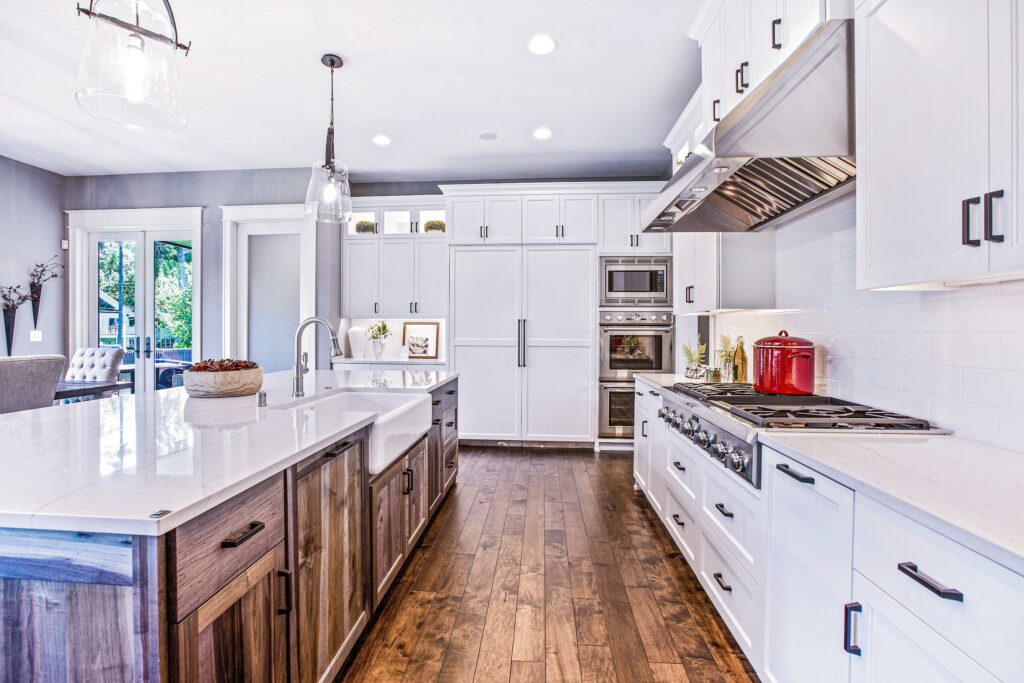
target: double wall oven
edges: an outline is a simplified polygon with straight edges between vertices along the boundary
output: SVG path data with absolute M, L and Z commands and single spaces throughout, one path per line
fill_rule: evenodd
M 632 438 L 635 401 L 633 373 L 674 373 L 673 339 L 674 335 L 672 309 L 651 309 L 646 310 L 602 310 L 599 314 L 600 338 L 600 372 L 599 381 L 600 395 L 599 438 Z

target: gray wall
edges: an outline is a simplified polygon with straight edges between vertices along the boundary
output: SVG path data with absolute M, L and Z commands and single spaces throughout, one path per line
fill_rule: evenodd
M 276 234 L 272 235 L 254 235 L 249 238 L 248 263 L 248 358 L 257 362 L 268 372 L 289 369 L 294 363 L 293 351 L 294 331 L 291 326 L 282 324 L 281 321 L 297 321 L 299 317 L 300 251 L 300 236 L 295 234 Z
M 61 248 L 60 242 L 64 237 L 64 219 L 61 211 L 65 179 L 53 173 L 0 156 L 0 287 L 19 284 L 27 292 L 29 276 L 34 264 L 45 261 L 56 253 L 63 265 L 66 253 Z M 66 353 L 66 278 L 63 270 L 59 278 L 44 285 L 38 329 L 43 332 L 43 342 L 30 343 L 32 324 L 31 302 L 22 305 L 17 317 L 13 355 L 52 353 Z M 5 352 L 5 343 L 0 331 L 0 352 Z

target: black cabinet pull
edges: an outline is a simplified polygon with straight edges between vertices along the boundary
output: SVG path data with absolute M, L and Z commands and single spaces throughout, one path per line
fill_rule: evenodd
M 221 548 L 234 548 L 242 545 L 263 530 L 265 526 L 264 522 L 255 521 L 250 523 L 244 532 L 233 538 L 223 540 L 221 544 Z
M 1004 190 L 997 190 L 990 192 L 984 194 L 984 239 L 988 241 L 999 243 L 1004 242 L 1004 235 L 994 235 L 993 200 L 1004 196 Z
M 456 423 L 454 422 L 456 421 L 449 421 L 451 422 L 446 422 L 445 425 L 447 427 L 454 427 Z
M 723 574 L 719 572 L 713 574 L 713 577 L 724 592 L 732 592 L 732 587 L 724 582 Z
M 729 518 L 734 518 L 734 513 L 726 509 L 725 505 L 722 503 L 716 503 L 715 507 L 724 517 Z
M 375 314 L 379 313 L 379 306 L 378 302 L 375 302 L 374 305 L 374 312 Z
M 277 577 L 285 579 L 284 584 L 284 607 L 277 610 L 277 615 L 284 615 L 289 614 L 292 610 L 293 605 L 292 594 L 292 580 L 291 582 L 292 572 L 289 570 L 277 570 Z
M 646 429 L 647 420 L 643 420 L 641 424 L 641 436 L 647 438 Z
M 852 602 L 844 605 L 844 623 L 843 648 L 847 653 L 859 656 L 862 654 L 861 648 L 851 643 L 852 631 L 851 624 L 852 618 L 852 614 L 862 612 L 862 605 L 857 602 Z
M 810 484 L 815 484 L 815 478 L 801 474 L 791 469 L 788 464 L 780 463 L 776 465 L 776 469 L 793 478 L 801 483 Z
M 448 395 L 455 395 L 456 391 L 457 390 L 452 389 L 451 390 L 447 390 L 445 393 Z
M 484 236 L 485 238 L 489 238 L 489 226 L 484 225 Z
M 686 470 L 685 466 L 683 466 L 680 461 L 675 461 L 674 460 L 673 465 L 678 471 L 685 472 Z
M 412 469 L 406 469 L 401 473 L 406 479 L 406 483 L 405 487 L 402 492 L 402 495 L 409 495 L 413 489 L 413 485 L 412 481 L 413 477 Z
M 749 66 L 749 62 L 746 61 L 741 63 L 739 71 L 740 73 L 740 84 L 743 89 L 747 89 L 750 85 L 747 79 L 746 70 Z
M 436 400 L 432 400 L 432 405 L 435 406 L 440 405 L 442 401 L 439 399 L 434 399 Z
M 672 518 L 677 525 L 681 527 L 685 527 L 685 523 L 683 522 L 678 514 L 679 513 L 673 513 Z
M 903 573 L 941 598 L 954 601 L 963 602 L 964 596 L 962 592 L 953 588 L 947 588 L 931 577 L 921 572 L 916 564 L 912 562 L 902 562 L 897 565 L 900 572 Z
M 782 46 L 781 42 L 778 41 L 776 29 L 780 26 L 782 22 L 782 18 L 776 18 L 771 23 L 771 49 L 781 50 Z
M 685 292 L 685 302 L 690 304 L 694 303 L 693 296 L 694 287 L 695 286 L 691 285 L 686 287 Z
M 643 394 L 642 392 L 641 392 L 635 392 L 637 396 L 641 396 L 642 398 Z
M 737 68 L 734 73 L 734 80 L 735 92 L 738 94 L 742 94 L 743 90 L 740 84 L 740 75 L 741 69 Z
M 965 246 L 976 247 L 980 247 L 982 241 L 978 239 L 971 239 L 970 234 L 970 206 L 980 204 L 981 200 L 978 196 L 972 198 L 964 199 L 961 204 L 962 212 L 962 244 Z
M 712 103 L 712 118 L 714 122 L 720 122 L 721 118 L 718 112 L 718 108 L 720 104 L 720 99 L 715 99 Z
M 455 463 L 453 462 L 449 462 L 445 464 L 447 468 L 453 468 L 455 467 Z
M 657 392 L 652 390 L 649 390 L 649 394 L 655 397 L 660 397 L 660 393 Z
M 435 419 L 431 421 L 433 425 L 437 426 L 441 424 L 441 419 Z

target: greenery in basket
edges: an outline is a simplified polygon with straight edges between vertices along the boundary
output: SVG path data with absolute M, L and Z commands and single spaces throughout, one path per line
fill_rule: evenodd
M 385 320 L 379 320 L 378 322 L 370 324 L 367 328 L 367 336 L 372 340 L 384 340 L 392 336 L 393 333 Z
M 356 234 L 371 234 L 376 232 L 376 223 L 373 221 L 361 220 L 356 222 L 355 227 Z
M 31 295 L 22 291 L 20 285 L 8 286 L 0 287 L 0 302 L 5 310 L 15 310 L 31 298 Z
M 445 221 L 439 220 L 429 220 L 424 223 L 424 232 L 445 232 L 446 226 Z
M 733 342 L 727 335 L 720 335 L 719 346 L 717 353 L 721 368 L 724 368 L 732 364 L 735 347 Z
M 706 355 L 707 349 L 707 344 L 701 340 L 700 334 L 696 340 L 696 349 L 688 343 L 683 346 L 683 353 L 687 360 L 687 365 L 696 366 L 701 364 Z

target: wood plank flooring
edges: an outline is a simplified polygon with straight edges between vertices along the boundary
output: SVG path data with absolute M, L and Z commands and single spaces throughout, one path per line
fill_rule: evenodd
M 569 450 L 463 447 L 457 486 L 448 496 L 340 681 L 514 681 L 724 682 L 758 680 L 643 495 L 632 488 L 632 453 Z

